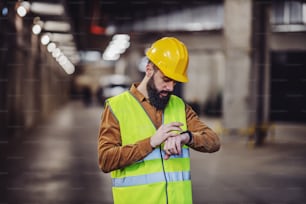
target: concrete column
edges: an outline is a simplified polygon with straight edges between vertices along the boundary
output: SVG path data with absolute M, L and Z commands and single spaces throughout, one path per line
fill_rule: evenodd
M 270 74 L 270 53 L 269 49 L 270 45 L 270 25 L 269 16 L 270 2 L 268 1 L 254 0 L 253 7 L 253 18 L 255 19 L 253 23 L 253 53 L 252 80 L 253 84 L 251 105 L 256 108 L 256 114 L 252 114 L 252 121 L 255 125 L 255 131 L 253 137 L 256 146 L 262 145 L 267 134 L 269 126 L 269 116 L 270 90 L 269 86 Z
M 250 114 L 256 110 L 250 109 L 250 78 L 252 62 L 251 61 L 251 55 L 252 47 L 251 43 L 252 29 L 252 0 L 224 0 L 224 28 L 225 58 L 226 62 L 223 108 L 223 124 L 226 129 L 241 129 L 247 128 L 250 124 Z
M 36 35 L 32 34 L 31 37 L 31 42 L 29 46 L 31 46 L 29 50 L 29 56 L 25 59 L 27 63 L 26 63 L 24 79 L 23 78 L 24 84 L 24 94 L 25 92 L 24 99 L 25 123 L 25 128 L 28 129 L 32 128 L 37 120 L 36 116 L 38 111 L 37 112 L 37 107 L 35 107 L 35 100 L 36 100 L 35 96 L 37 92 L 36 84 L 38 80 L 35 76 L 35 65 L 37 54 L 37 44 L 39 39 Z

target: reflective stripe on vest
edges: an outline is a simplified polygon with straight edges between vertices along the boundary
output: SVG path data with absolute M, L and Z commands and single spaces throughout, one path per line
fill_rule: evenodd
M 160 151 L 159 149 L 154 149 L 151 153 L 146 156 L 143 160 L 137 161 L 140 162 L 146 160 L 146 161 L 150 160 L 159 159 L 161 158 Z M 190 156 L 189 149 L 185 148 L 182 148 L 182 153 L 179 155 L 172 155 L 171 158 L 189 158 Z M 165 152 L 163 151 L 161 153 L 163 158 L 165 156 Z
M 192 179 L 191 178 L 190 173 L 189 171 L 185 172 L 165 172 L 167 173 L 160 172 L 149 174 L 137 176 L 133 176 L 122 178 L 116 178 L 112 179 L 113 186 L 116 187 L 132 186 L 148 184 L 160 182 L 164 182 L 165 180 L 164 176 L 166 176 L 166 180 L 169 182 L 183 181 Z
M 190 174 L 190 161 L 189 148 L 183 145 L 181 155 L 173 155 L 168 160 L 164 160 L 164 151 L 161 150 L 161 147 L 156 148 L 142 160 L 138 161 L 133 164 L 121 169 L 116 170 L 111 172 L 113 184 L 113 197 L 115 203 L 155 203 L 153 204 L 164 203 L 173 204 L 180 203 L 192 203 L 191 183 Z M 156 128 L 148 115 L 144 109 L 129 91 L 106 100 L 106 105 L 108 105 L 119 123 L 122 142 L 122 145 L 134 144 L 139 141 L 149 137 L 155 134 Z M 185 103 L 178 97 L 172 95 L 167 106 L 164 111 L 163 116 L 163 124 L 174 122 L 180 122 L 184 124 L 181 128 L 186 131 L 187 127 L 186 122 Z M 150 195 L 150 202 L 145 196 Z

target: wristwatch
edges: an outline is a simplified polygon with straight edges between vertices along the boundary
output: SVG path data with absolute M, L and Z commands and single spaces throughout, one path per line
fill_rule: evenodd
M 192 140 L 192 133 L 188 130 L 182 132 L 179 134 L 183 134 L 188 133 L 189 137 L 189 140 L 187 144 L 191 144 L 190 143 Z

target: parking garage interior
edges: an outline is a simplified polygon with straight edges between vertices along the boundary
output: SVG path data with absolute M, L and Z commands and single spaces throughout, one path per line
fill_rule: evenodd
M 100 121 L 105 99 L 129 89 L 131 83 L 140 81 L 144 75 L 145 51 L 155 40 L 165 36 L 175 36 L 187 45 L 189 55 L 188 84 L 176 84 L 175 94 L 183 98 L 221 138 L 221 150 L 213 154 L 203 154 L 191 152 L 193 203 L 231 204 L 235 203 L 274 204 L 305 203 L 306 177 L 305 173 L 306 133 L 306 2 L 302 0 L 287 1 L 265 0 L 219 0 L 215 1 L 149 0 L 132 1 L 116 0 L 28 0 L 1 0 L 0 5 L 0 78 L 0 203 L 113 203 L 110 176 L 99 170 L 97 156 L 97 140 Z

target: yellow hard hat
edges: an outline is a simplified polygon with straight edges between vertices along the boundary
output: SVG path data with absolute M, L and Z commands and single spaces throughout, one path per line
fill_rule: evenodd
M 165 37 L 153 43 L 146 53 L 146 55 L 150 61 L 156 65 L 164 75 L 176 81 L 181 82 L 188 82 L 187 70 L 189 59 L 188 55 L 188 51 L 185 45 L 180 41 L 173 37 Z

